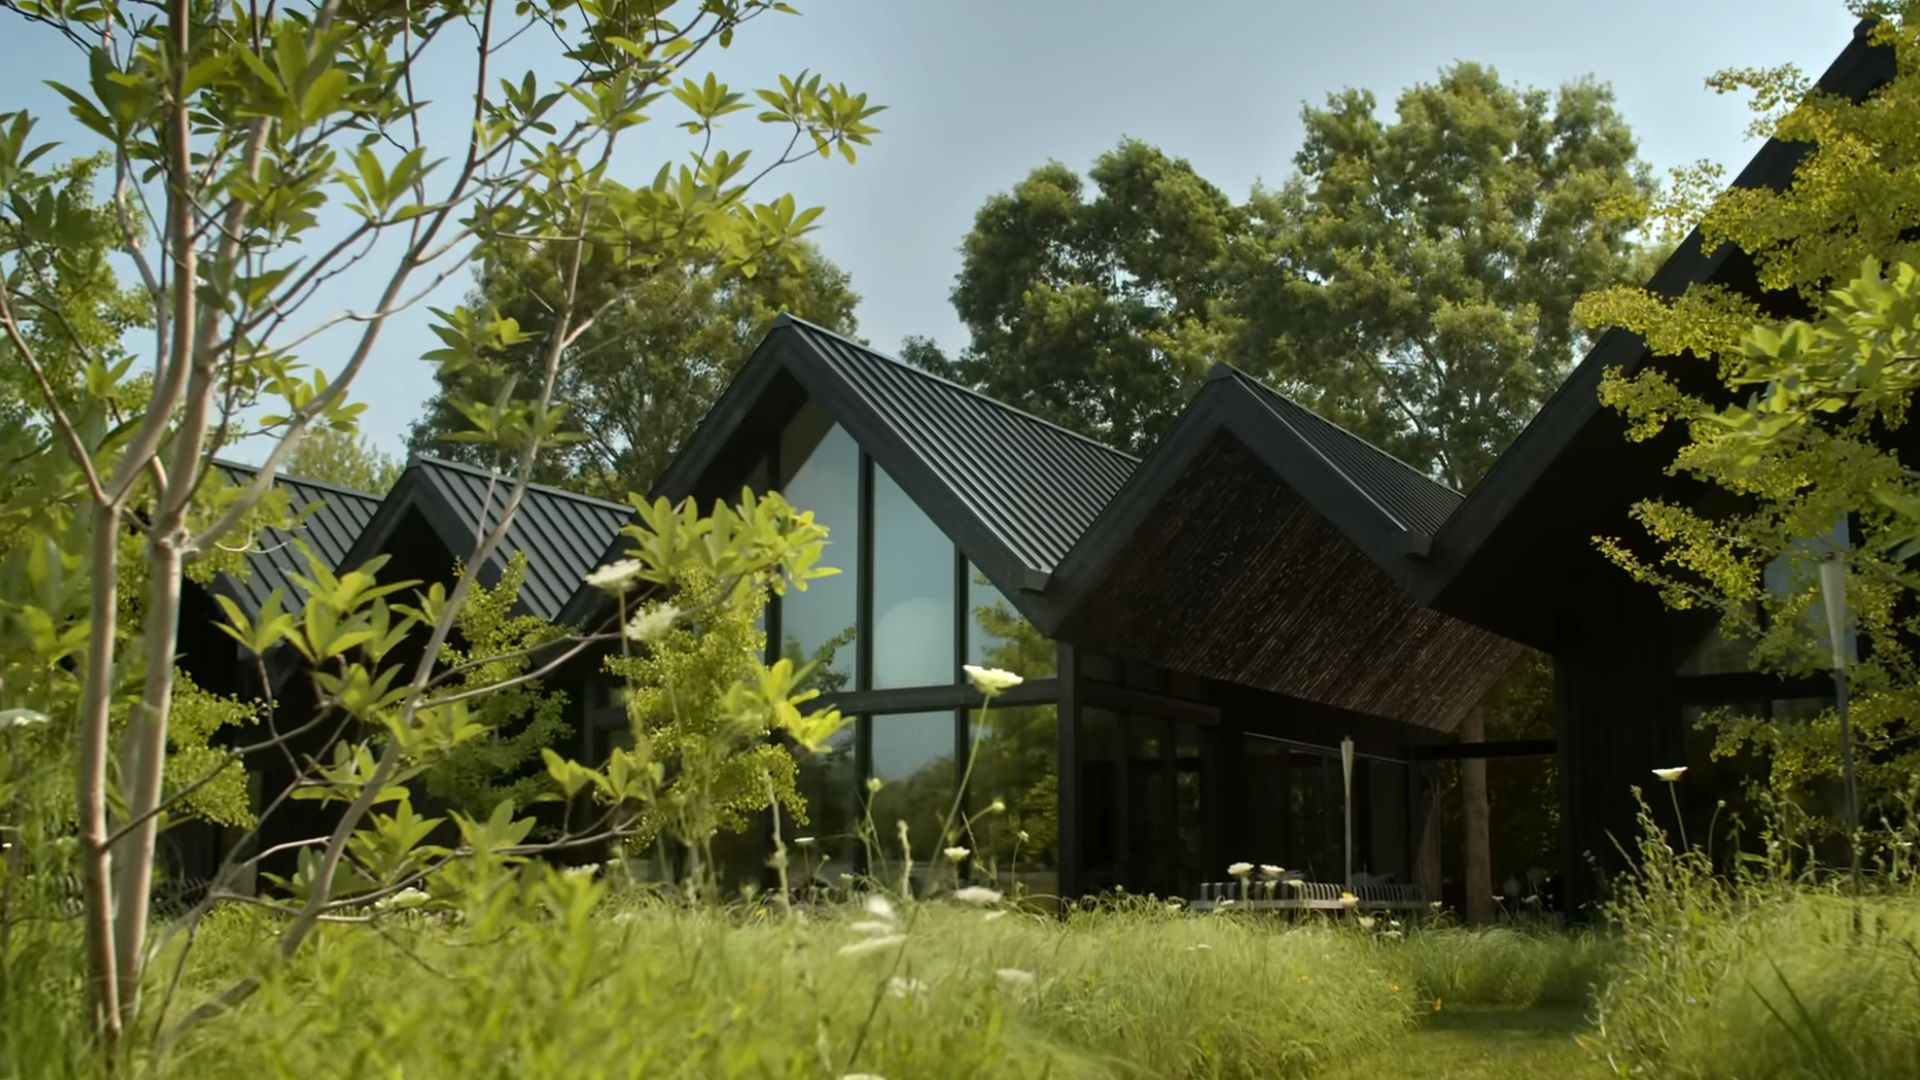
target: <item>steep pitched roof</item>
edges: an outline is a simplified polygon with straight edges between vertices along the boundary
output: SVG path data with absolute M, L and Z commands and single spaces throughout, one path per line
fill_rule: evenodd
M 254 550 L 247 557 L 248 573 L 244 579 L 222 574 L 213 587 L 232 598 L 249 614 L 257 613 L 275 588 L 282 592 L 284 608 L 297 611 L 304 596 L 289 575 L 307 573 L 307 564 L 293 544 L 296 539 L 306 544 L 328 567 L 337 567 L 381 506 L 381 496 L 302 478 L 281 475 L 275 478 L 275 487 L 286 495 L 297 524 L 287 530 L 271 529 L 254 539 Z M 215 466 L 230 484 L 246 484 L 259 474 L 256 467 L 234 462 L 216 461 Z
M 732 497 L 742 462 L 729 457 L 744 447 L 765 447 L 806 399 L 818 403 L 894 479 L 976 566 L 1013 598 L 1023 589 L 1040 588 L 1125 483 L 1138 463 L 1134 457 L 789 315 L 783 315 L 697 428 L 651 493 L 661 498 Z M 582 590 L 566 611 L 568 620 L 582 618 L 597 599 L 591 590 Z
M 870 411 L 890 428 L 1028 568 L 1047 573 L 1058 564 L 1130 475 L 1138 459 L 999 401 L 906 364 L 799 319 L 789 319 L 789 324 L 817 362 L 836 374 Z
M 1431 534 L 1437 531 L 1463 499 L 1460 493 L 1303 406 L 1251 376 L 1228 365 L 1219 365 L 1211 377 L 1231 379 L 1250 391 L 1307 447 L 1350 482 L 1355 490 L 1404 529 Z
M 620 528 L 634 517 L 630 507 L 543 485 L 530 484 L 501 544 L 486 567 L 496 574 L 519 552 L 527 557 L 526 579 L 519 598 L 525 611 L 545 619 L 556 620 L 585 577 L 613 544 Z M 475 466 L 422 456 L 413 458 L 394 489 L 342 564 L 350 566 L 384 551 L 396 527 L 409 511 L 419 511 L 439 539 L 456 557 L 468 557 L 484 534 L 496 526 L 514 485 L 512 479 Z

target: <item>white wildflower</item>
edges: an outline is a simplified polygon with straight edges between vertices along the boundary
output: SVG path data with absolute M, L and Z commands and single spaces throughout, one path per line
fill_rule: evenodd
M 1339 901 L 1345 908 L 1351 909 L 1357 907 L 1360 902 L 1358 897 L 1349 891 L 1344 891 L 1340 894 Z
M 48 723 L 50 718 L 46 713 L 22 707 L 0 711 L 0 730 L 21 729 Z
M 1262 875 L 1268 878 L 1277 879 L 1283 876 L 1285 872 L 1284 868 L 1273 864 L 1262 864 L 1259 868 Z
M 815 842 L 815 838 L 811 836 L 801 836 L 794 839 L 795 846 L 802 848 L 807 848 L 812 846 Z
M 987 808 L 990 813 L 998 814 L 1005 813 L 1007 809 L 1006 802 L 1001 798 L 996 797 Z
M 1027 831 L 1023 829 L 1018 831 L 1016 835 L 1019 842 L 1026 843 L 1030 841 L 1030 837 Z
M 1022 677 L 1011 672 L 995 668 L 988 668 L 969 664 L 963 666 L 963 670 L 975 687 L 988 697 L 992 697 L 1006 690 L 1019 685 L 1024 681 Z
M 377 901 L 372 906 L 377 910 L 388 910 L 412 908 L 426 904 L 431 899 L 425 891 L 409 886 Z
M 869 938 L 842 946 L 837 952 L 844 957 L 856 957 L 898 946 L 906 940 L 906 934 L 890 934 L 885 936 Z
M 1021 969 L 1011 968 L 996 969 L 995 975 L 997 981 L 1002 988 L 1008 990 L 1022 990 L 1032 987 L 1036 981 L 1033 973 Z
M 1687 766 L 1677 766 L 1679 767 L 1657 768 L 1652 770 L 1653 774 L 1660 780 L 1670 783 L 1678 782 L 1687 770 Z
M 870 777 L 866 782 L 866 788 L 869 793 L 877 793 L 883 788 L 884 784 L 882 780 L 878 777 Z
M 1429 907 L 1436 912 L 1442 910 L 1443 906 L 1443 902 L 1439 900 L 1429 901 Z
M 1358 919 L 1359 926 L 1364 930 L 1370 930 L 1375 927 L 1377 920 L 1371 916 L 1363 916 Z
M 627 558 L 599 567 L 586 575 L 585 582 L 596 588 L 615 594 L 623 594 L 632 590 L 644 569 L 644 565 L 637 559 Z
M 944 849 L 944 855 L 951 862 L 957 864 L 967 859 L 971 853 L 969 848 L 961 846 L 955 846 Z
M 1287 884 L 1296 891 L 1303 891 L 1306 887 L 1306 883 L 1304 879 L 1296 878 L 1287 880 Z
M 1228 872 L 1232 877 L 1243 879 L 1249 876 L 1254 871 L 1254 865 L 1247 862 L 1235 862 L 1228 867 Z
M 906 998 L 910 996 L 924 996 L 929 988 L 925 982 L 916 978 L 905 978 L 896 976 L 889 979 L 887 986 L 889 994 L 897 998 Z
M 953 895 L 956 900 L 969 905 L 984 907 L 991 906 L 998 903 L 1002 898 L 1002 893 L 990 888 L 979 886 L 969 886 L 955 891 Z
M 891 922 L 895 917 L 895 909 L 889 900 L 883 895 L 876 893 L 866 897 L 863 905 L 866 912 L 872 916 Z
M 681 613 L 678 607 L 669 603 L 662 603 L 643 610 L 635 615 L 624 628 L 627 639 L 643 643 L 654 640 L 671 628 Z
M 1387 939 L 1399 939 L 1403 936 L 1402 931 L 1396 929 L 1385 931 L 1381 936 Z

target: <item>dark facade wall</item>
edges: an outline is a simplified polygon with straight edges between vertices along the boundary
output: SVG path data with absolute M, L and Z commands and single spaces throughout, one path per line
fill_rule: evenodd
M 1563 853 L 1568 862 L 1566 903 L 1576 912 L 1598 898 L 1604 877 L 1623 868 L 1621 850 L 1636 851 L 1638 831 L 1633 788 L 1657 797 L 1652 769 L 1683 764 L 1686 743 L 1674 689 L 1672 650 L 1666 615 L 1655 593 L 1623 579 L 1597 576 L 1580 582 L 1577 601 L 1566 608 L 1578 618 L 1554 654 L 1557 731 L 1563 804 Z

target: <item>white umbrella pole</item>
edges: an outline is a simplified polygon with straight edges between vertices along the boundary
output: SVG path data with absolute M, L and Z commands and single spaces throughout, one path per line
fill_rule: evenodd
M 1353 826 L 1352 781 L 1354 757 L 1354 745 L 1351 737 L 1343 737 L 1341 746 L 1344 786 L 1345 855 L 1345 882 L 1348 889 L 1353 887 Z

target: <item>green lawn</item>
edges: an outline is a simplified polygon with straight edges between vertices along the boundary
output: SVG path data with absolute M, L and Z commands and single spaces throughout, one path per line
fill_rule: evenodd
M 1328 1080 L 1356 1080 L 1394 1075 L 1414 1076 L 1424 1080 L 1504 1080 L 1515 1077 L 1552 1077 L 1556 1080 L 1598 1080 L 1608 1072 L 1574 1041 L 1586 1024 L 1582 1009 L 1545 1007 L 1530 1009 L 1450 1008 L 1425 1018 L 1419 1030 L 1383 1050 L 1365 1056 L 1325 1074 Z

